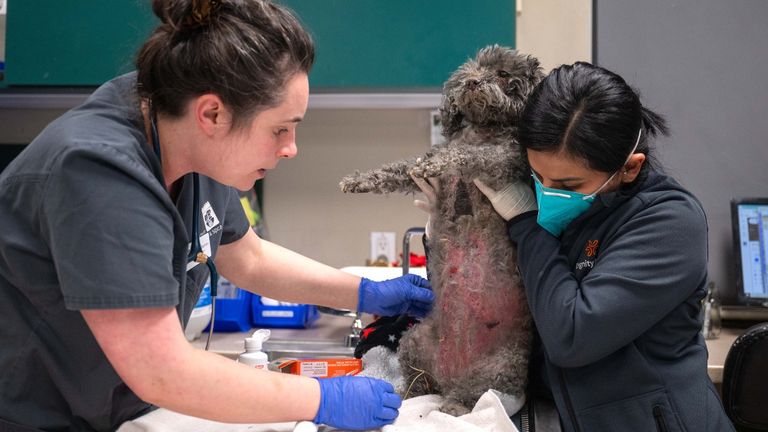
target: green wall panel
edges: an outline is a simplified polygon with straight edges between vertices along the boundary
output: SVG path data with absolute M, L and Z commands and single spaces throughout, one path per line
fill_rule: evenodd
M 491 43 L 515 46 L 515 0 L 407 0 L 283 0 L 280 2 L 295 10 L 314 36 L 317 47 L 317 59 L 310 80 L 313 87 L 440 87 L 452 71 L 480 48 Z
M 435 88 L 440 86 L 454 69 L 483 46 L 496 43 L 514 47 L 515 23 L 514 0 L 283 0 L 279 1 L 293 9 L 315 38 L 317 49 L 316 63 L 310 78 L 312 89 L 358 89 Z M 93 86 L 132 69 L 135 51 L 157 22 L 151 12 L 149 0 L 11 0 L 8 5 L 6 47 L 6 86 Z
M 10 0 L 8 4 L 6 42 L 6 85 L 25 85 L 44 86 L 51 85 L 84 86 L 98 85 L 118 74 L 132 70 L 135 51 L 158 22 L 152 13 L 149 1 L 141 0 Z

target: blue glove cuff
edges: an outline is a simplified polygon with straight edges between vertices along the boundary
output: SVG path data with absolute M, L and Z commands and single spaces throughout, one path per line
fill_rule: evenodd
M 367 312 L 363 309 L 364 305 L 364 296 L 366 289 L 366 285 L 371 282 L 368 278 L 362 277 L 358 289 L 358 295 L 357 312 Z
M 320 387 L 320 403 L 315 417 L 313 420 L 314 423 L 319 424 L 325 424 L 326 419 L 324 415 L 326 409 L 325 404 L 326 406 L 325 399 L 325 392 L 322 380 L 318 378 L 312 377 L 317 380 Z

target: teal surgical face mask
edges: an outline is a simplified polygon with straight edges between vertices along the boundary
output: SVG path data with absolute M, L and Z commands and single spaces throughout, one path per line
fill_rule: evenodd
M 532 173 L 535 183 L 535 190 L 539 210 L 537 221 L 540 226 L 556 237 L 560 236 L 565 228 L 575 219 L 589 209 L 598 193 L 615 177 L 618 171 L 610 176 L 602 185 L 593 192 L 589 194 L 544 187 L 536 174 Z M 627 163 L 639 144 L 641 130 L 634 146 L 623 165 Z

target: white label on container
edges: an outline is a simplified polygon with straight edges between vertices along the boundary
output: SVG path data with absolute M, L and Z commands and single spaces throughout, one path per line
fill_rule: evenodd
M 266 306 L 297 306 L 300 304 L 296 303 L 293 303 L 281 301 L 262 296 L 261 299 L 261 303 Z
M 265 317 L 272 317 L 289 318 L 293 318 L 294 316 L 294 312 L 289 310 L 266 310 L 262 311 L 262 316 Z
M 220 276 L 218 282 L 218 299 L 239 299 L 239 288 L 233 284 L 225 278 Z
M 207 314 L 211 314 L 212 310 L 212 307 L 210 303 L 206 306 L 201 307 L 197 307 L 193 309 L 191 314 L 190 319 L 193 318 L 206 315 Z
M 321 361 L 319 362 L 302 362 L 300 366 L 300 375 L 304 376 L 313 377 L 326 377 L 328 374 L 328 363 Z

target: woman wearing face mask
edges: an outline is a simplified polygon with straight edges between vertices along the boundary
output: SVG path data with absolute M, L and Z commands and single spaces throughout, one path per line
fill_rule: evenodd
M 532 395 L 554 399 L 564 431 L 733 431 L 707 372 L 707 350 L 700 332 L 700 304 L 707 280 L 707 226 L 704 211 L 694 196 L 655 165 L 648 145 L 652 137 L 667 130 L 663 119 L 642 106 L 638 96 L 619 75 L 583 62 L 554 69 L 530 96 L 520 122 L 519 139 L 530 161 L 535 193 L 527 185 L 513 184 L 497 192 L 475 181 L 508 223 L 510 239 L 517 244 L 519 265 L 536 327 L 538 348 L 533 362 L 530 387 Z

